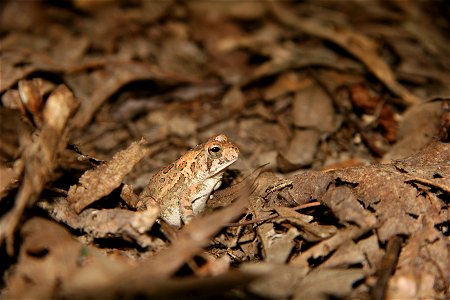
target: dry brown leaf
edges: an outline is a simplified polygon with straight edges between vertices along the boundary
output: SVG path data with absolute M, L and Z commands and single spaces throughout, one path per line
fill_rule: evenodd
M 94 170 L 90 170 L 84 173 L 80 179 L 79 184 L 71 186 L 69 190 L 67 199 L 70 206 L 78 213 L 94 202 L 107 195 L 108 195 L 122 183 L 123 179 L 141 159 L 145 157 L 149 154 L 149 150 L 143 147 L 147 142 L 143 139 L 140 140 L 133 143 L 126 149 L 119 152 L 109 161 L 99 166 Z
M 282 23 L 295 28 L 306 33 L 335 43 L 346 50 L 357 58 L 382 82 L 395 94 L 402 98 L 409 105 L 420 103 L 420 99 L 398 83 L 388 64 L 378 55 L 375 41 L 348 28 L 340 27 L 339 28 L 328 26 L 314 19 L 300 19 L 289 10 L 285 8 L 280 4 L 274 1 L 267 2 L 275 16 Z
M 296 175 L 292 180 L 295 180 L 295 184 L 292 189 L 291 193 L 294 199 L 299 205 L 304 204 L 308 202 L 312 199 L 320 199 L 322 195 L 326 192 L 328 186 L 333 179 L 333 178 L 329 173 L 325 172 L 318 172 L 310 170 L 308 171 L 302 171 Z
M 296 92 L 293 104 L 293 121 L 294 125 L 303 128 L 311 128 L 319 130 L 320 132 L 331 133 L 336 129 L 336 119 L 332 101 L 322 88 L 319 85 L 315 84 L 307 87 Z
M 296 129 L 293 134 L 292 138 L 289 143 L 288 147 L 277 156 L 277 166 L 281 172 L 287 172 L 295 170 L 303 166 L 307 166 L 311 165 L 314 159 L 320 139 L 320 133 L 315 129 Z
M 324 300 L 329 299 L 330 295 L 336 297 L 342 297 L 349 294 L 355 281 L 363 278 L 364 274 L 361 270 L 355 269 L 324 269 L 322 270 L 315 270 L 310 273 L 297 285 L 297 289 L 294 295 L 293 299 L 313 299 Z
M 263 262 L 256 263 L 244 263 L 240 268 L 243 272 L 255 275 L 259 277 L 248 286 L 251 292 L 262 297 L 267 297 L 275 299 L 284 299 L 292 296 L 298 285 L 307 273 L 307 269 L 296 266 L 295 267 L 284 264 L 278 264 Z
M 222 106 L 228 110 L 229 111 L 235 113 L 242 111 L 245 107 L 246 99 L 240 88 L 237 86 L 233 86 L 224 96 L 222 99 Z
M 150 64 L 126 62 L 116 62 L 105 65 L 103 69 L 99 69 L 91 74 L 80 73 L 69 74 L 66 79 L 68 80 L 70 86 L 79 96 L 82 101 L 81 106 L 74 119 L 73 124 L 75 127 L 80 129 L 86 126 L 91 120 L 97 110 L 106 101 L 124 85 L 133 81 L 156 80 L 161 80 L 169 83 L 172 81 L 190 81 L 185 78 L 184 79 L 180 76 L 172 73 L 161 71 L 159 67 Z M 85 81 L 88 81 L 89 88 L 86 88 Z
M 404 234 L 409 235 L 419 230 L 422 226 L 421 222 L 416 217 L 428 212 L 432 213 L 441 209 L 435 206 L 427 201 L 425 196 L 419 195 L 417 189 L 412 185 L 405 182 L 409 179 L 397 171 L 381 166 L 373 166 L 366 169 L 355 169 L 340 173 L 339 177 L 346 182 L 357 182 L 358 186 L 354 188 L 354 192 L 359 200 L 365 207 L 373 209 L 380 225 L 377 231 L 378 236 L 380 240 L 385 241 L 391 237 L 398 234 Z
M 2 67 L 0 71 L 0 80 L 1 78 L 0 93 L 1 93 L 10 88 L 21 79 L 23 79 L 34 72 L 39 71 L 54 72 L 58 72 L 62 71 L 62 67 L 56 64 L 45 54 L 35 52 L 24 49 L 3 49 L 0 58 L 0 64 Z
M 379 95 L 374 95 L 374 92 L 370 90 L 363 84 L 357 84 L 349 87 L 350 99 L 356 111 L 358 111 L 358 115 L 362 113 L 363 123 L 365 116 L 368 121 L 364 122 L 369 124 L 373 123 L 377 124 L 380 128 L 385 139 L 391 143 L 396 141 L 397 137 L 397 122 L 394 117 L 394 112 L 392 106 L 383 102 Z
M 132 211 L 118 208 L 110 209 L 86 209 L 79 214 L 77 214 L 70 208 L 66 199 L 62 198 L 57 198 L 50 201 L 40 201 L 37 205 L 45 210 L 57 221 L 67 224 L 70 227 L 85 232 L 90 239 L 103 238 L 120 238 L 127 241 L 133 241 L 143 248 L 151 247 L 156 244 L 153 239 L 146 234 L 154 224 L 159 215 L 159 207 L 155 206 L 148 206 L 145 210 L 139 211 Z
M 271 230 L 266 230 L 265 233 L 264 240 L 261 241 L 264 246 L 264 260 L 270 263 L 275 263 L 282 264 L 286 262 L 288 258 L 291 253 L 292 249 L 295 245 L 294 239 L 301 233 L 294 227 L 289 228 L 286 233 L 276 233 L 272 226 Z M 270 226 L 269 224 L 265 224 L 261 226 Z
M 369 236 L 370 241 L 375 238 L 383 242 L 399 235 L 409 236 L 403 248 L 413 252 L 407 257 L 401 255 L 401 264 L 405 271 L 393 279 L 397 286 L 402 278 L 418 292 L 414 295 L 437 295 L 436 292 L 442 292 L 448 279 L 444 275 L 446 266 L 440 262 L 445 258 L 438 258 L 449 245 L 439 227 L 447 221 L 448 216 L 443 201 L 433 197 L 430 188 L 438 189 L 440 194 L 444 195 L 450 191 L 450 163 L 450 152 L 446 143 L 435 142 L 412 157 L 391 164 L 375 165 L 317 173 L 310 177 L 321 177 L 326 186 L 325 190 L 319 189 L 313 197 L 328 206 L 341 223 L 356 223 L 338 231 L 335 235 L 313 246 L 292 259 L 289 264 L 297 265 L 308 268 L 312 259 L 328 259 L 319 267 L 338 266 L 345 264 L 360 263 L 364 266 L 365 274 L 373 274 L 374 270 L 373 265 L 379 263 L 381 254 L 376 243 L 371 243 L 370 249 L 355 246 L 353 242 L 375 229 L 375 237 Z M 292 195 L 303 197 L 313 194 L 310 192 L 304 193 L 303 189 L 312 190 L 304 183 L 302 174 L 294 177 Z M 426 276 L 419 275 L 426 261 L 430 263 L 429 272 Z M 392 289 L 387 291 L 392 295 L 411 295 L 401 288 L 397 292 Z M 414 277 L 404 275 L 412 272 L 418 275 Z M 426 251 L 419 254 L 417 249 L 423 249 L 427 247 Z M 418 258 L 419 262 L 414 263 L 410 260 Z M 411 266 L 421 266 L 413 271 Z M 333 183 L 329 175 L 335 178 Z M 423 284 L 424 289 L 418 289 Z
M 31 113 L 35 122 L 39 127 L 42 123 L 42 111 L 43 103 L 41 85 L 42 87 L 42 81 L 38 79 L 32 80 L 20 80 L 18 83 L 18 90 L 23 104 L 28 112 Z
M 438 132 L 439 121 L 439 117 L 441 113 L 440 104 L 438 103 L 425 103 L 409 108 L 403 115 L 403 120 L 399 123 L 398 138 L 398 142 L 394 144 L 392 148 L 384 155 L 383 159 L 386 163 L 391 160 L 405 158 L 413 154 L 427 145 Z
M 322 240 L 328 238 L 336 233 L 337 231 L 336 227 L 331 225 L 320 225 L 315 222 L 312 222 L 314 218 L 310 216 L 301 214 L 292 209 L 283 207 L 276 207 L 275 209 L 279 216 L 274 222 L 283 222 L 285 219 L 294 225 L 300 226 L 301 230 L 298 234 L 305 240 L 311 242 L 321 241 Z
M 326 269 L 350 267 L 359 264 L 361 264 L 365 274 L 367 276 L 373 275 L 380 263 L 384 251 L 380 247 L 377 237 L 374 234 L 369 237 L 361 240 L 356 243 L 352 240 L 349 240 L 336 250 L 332 255 L 332 256 L 322 263 L 317 269 Z
M 264 63 L 252 71 L 251 75 L 243 79 L 242 85 L 252 82 L 265 77 L 274 75 L 285 72 L 292 69 L 301 69 L 315 66 L 332 68 L 338 71 L 344 71 L 355 72 L 361 73 L 363 71 L 363 67 L 353 60 L 340 56 L 328 49 L 321 47 L 304 48 L 292 47 L 282 48 L 277 43 L 277 46 L 268 48 L 265 52 L 273 58 L 269 61 Z M 310 80 L 307 80 L 296 83 L 295 90 L 308 85 Z M 343 74 L 342 72 L 338 74 Z
M 66 86 L 61 85 L 50 95 L 45 105 L 43 112 L 43 126 L 35 140 L 24 150 L 23 156 L 25 167 L 25 174 L 18 193 L 16 197 L 13 209 L 3 216 L 0 222 L 0 244 L 6 242 L 8 253 L 11 255 L 13 251 L 13 234 L 26 207 L 34 205 L 57 164 L 56 157 L 61 151 L 66 148 L 67 140 L 67 135 L 66 126 L 71 116 L 78 107 L 78 102 L 73 96 Z
M 362 229 L 355 226 L 350 226 L 336 232 L 336 234 L 329 238 L 315 245 L 304 252 L 298 256 L 290 260 L 289 264 L 306 268 L 310 267 L 308 261 L 311 259 L 316 259 L 325 257 L 338 248 L 352 240 L 356 239 L 360 237 L 367 232 L 371 230 L 371 228 L 366 228 Z
M 261 3 L 257 2 L 235 2 L 227 3 L 218 1 L 220 2 L 195 2 L 189 3 L 190 9 L 194 10 L 196 13 L 203 14 L 207 14 L 212 15 L 217 18 L 219 14 L 220 16 L 234 18 L 241 20 L 256 20 L 262 18 L 266 11 L 266 8 Z
M 277 79 L 270 87 L 265 90 L 264 97 L 267 100 L 275 100 L 279 97 L 291 92 L 295 92 L 306 88 L 312 84 L 312 80 L 308 77 L 304 77 L 294 72 L 286 72 L 281 74 Z M 296 111 L 295 104 L 294 105 L 294 115 Z
M 2 96 L 1 100 L 4 107 L 16 110 L 19 110 L 23 116 L 26 112 L 25 106 L 24 106 L 22 101 L 18 90 L 7 90 Z
M 343 186 L 329 188 L 327 192 L 323 196 L 321 199 L 322 202 L 331 209 L 334 215 L 342 222 L 349 223 L 353 223 L 361 227 L 370 227 L 374 226 L 377 222 L 375 216 L 368 211 L 364 209 L 358 201 L 351 188 Z
M 62 226 L 42 218 L 34 217 L 24 224 L 21 233 L 23 240 L 18 263 L 15 267 L 13 273 L 6 279 L 7 283 L 6 297 L 11 298 L 53 298 L 66 289 L 76 289 L 99 284 L 108 280 L 115 275 L 131 267 L 132 263 L 123 259 L 115 259 L 111 256 L 107 257 L 98 250 L 92 247 L 85 246 L 74 240 L 71 234 Z
M 445 294 L 448 290 L 450 277 L 449 273 L 448 256 L 448 250 L 450 246 L 450 242 L 444 237 L 437 232 L 427 218 L 423 218 L 426 224 L 422 230 L 418 231 L 401 251 L 396 272 L 390 280 L 387 292 L 387 299 L 394 299 L 395 297 L 406 298 L 412 298 L 424 297 L 439 298 L 439 292 Z

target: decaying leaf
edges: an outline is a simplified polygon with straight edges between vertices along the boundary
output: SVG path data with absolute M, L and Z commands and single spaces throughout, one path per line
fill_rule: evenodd
M 107 281 L 116 274 L 128 269 L 134 264 L 130 261 L 117 257 L 108 257 L 95 248 L 83 245 L 72 238 L 71 234 L 62 226 L 48 220 L 36 217 L 25 223 L 21 231 L 23 243 L 19 256 L 19 261 L 13 272 L 6 279 L 8 288 L 5 295 L 9 298 L 40 298 L 55 297 L 65 290 L 79 287 L 94 286 Z M 61 280 L 69 277 L 71 280 Z M 64 261 L 64 267 L 60 266 Z
M 121 184 L 123 179 L 141 159 L 148 155 L 149 150 L 143 147 L 146 141 L 142 139 L 138 142 L 135 142 L 126 149 L 118 153 L 108 162 L 99 166 L 94 170 L 87 171 L 80 179 L 79 184 L 71 186 L 68 193 L 68 204 L 78 213 L 95 201 L 109 194 Z
M 394 74 L 386 63 L 378 56 L 376 43 L 372 40 L 351 30 L 342 27 L 338 28 L 333 28 L 315 20 L 299 19 L 289 11 L 276 2 L 270 1 L 268 3 L 273 10 L 274 14 L 281 22 L 298 29 L 304 32 L 335 43 L 346 50 L 357 58 L 381 81 L 394 93 L 403 98 L 406 103 L 411 104 L 419 103 L 419 98 L 412 94 L 404 87 L 397 82 Z
M 14 208 L 5 215 L 0 221 L 0 244 L 7 243 L 8 252 L 12 255 L 13 249 L 13 235 L 26 206 L 32 206 L 37 200 L 42 190 L 52 174 L 57 165 L 56 160 L 57 154 L 65 148 L 67 141 L 67 135 L 66 126 L 71 116 L 78 107 L 78 103 L 66 86 L 61 85 L 51 94 L 45 105 L 43 112 L 43 125 L 37 137 L 27 147 L 23 152 L 23 156 L 25 167 L 25 172 L 23 180 L 15 200 Z
M 73 229 L 81 230 L 87 234 L 89 238 L 93 239 L 110 238 L 121 238 L 121 239 L 135 242 L 144 248 L 154 246 L 154 241 L 145 234 L 152 227 L 159 215 L 159 208 L 156 206 L 150 206 L 141 211 L 132 211 L 125 209 L 116 208 L 112 209 L 86 209 L 79 214 L 75 213 L 64 197 L 59 199 L 54 199 L 50 202 L 46 201 L 39 202 L 38 205 L 44 209 L 56 220 L 64 223 Z
M 346 269 L 342 270 L 338 269 L 327 269 L 323 270 L 313 271 L 300 282 L 294 295 L 294 299 L 327 299 L 331 295 L 337 297 L 348 294 L 356 280 L 362 279 L 364 275 L 362 271 L 358 270 Z
M 80 128 L 85 127 L 100 106 L 104 102 L 119 89 L 124 85 L 132 81 L 145 80 L 162 79 L 173 80 L 179 78 L 175 74 L 164 72 L 154 65 L 148 65 L 135 63 L 133 64 L 125 64 L 117 63 L 107 67 L 106 69 L 100 69 L 96 71 L 93 77 L 96 80 L 93 82 L 89 82 L 91 86 L 91 90 L 86 93 L 84 88 L 79 84 L 84 84 L 85 80 L 81 80 L 74 75 L 71 75 L 71 87 L 76 91 L 81 90 L 83 102 L 82 100 L 79 112 L 75 115 L 73 123 L 75 127 Z M 89 101 L 83 100 L 89 97 Z M 92 81 L 92 76 L 88 78 Z M 78 76 L 85 76 L 82 74 Z

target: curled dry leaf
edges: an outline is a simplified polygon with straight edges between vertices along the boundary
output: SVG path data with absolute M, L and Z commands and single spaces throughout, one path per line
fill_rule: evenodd
M 365 114 L 363 116 L 369 117 L 370 122 L 377 121 L 376 122 L 382 130 L 383 136 L 388 142 L 395 142 L 397 138 L 397 122 L 394 118 L 394 113 L 392 107 L 388 104 L 382 102 L 382 99 L 373 96 L 368 89 L 368 88 L 361 84 L 357 84 L 349 87 L 350 98 L 354 107 L 358 110 Z M 373 117 L 373 121 L 371 120 Z
M 368 211 L 364 209 L 361 205 L 357 200 L 356 196 L 352 192 L 351 188 L 344 186 L 340 186 L 334 188 L 328 189 L 328 191 L 323 195 L 322 200 L 332 211 L 335 216 L 341 221 L 345 222 L 354 223 L 361 227 L 371 227 L 376 224 L 376 220 L 375 216 Z
M 364 272 L 367 276 L 373 274 L 379 265 L 384 252 L 379 246 L 377 237 L 374 234 L 369 237 L 355 242 L 353 240 L 349 240 L 336 250 L 333 254 L 333 258 L 322 263 L 318 268 L 322 269 L 325 268 L 335 268 L 350 267 L 361 263 Z
M 392 146 L 392 148 L 384 155 L 383 160 L 387 162 L 394 159 L 400 159 L 408 157 L 424 147 L 430 142 L 432 138 L 438 134 L 439 122 L 439 117 L 441 114 L 440 104 L 436 102 L 424 103 L 410 108 L 403 114 L 403 119 L 399 125 L 398 136 L 398 142 Z
M 108 195 L 121 184 L 123 179 L 141 159 L 148 155 L 149 150 L 143 147 L 147 143 L 143 138 L 139 141 L 133 142 L 128 148 L 114 155 L 114 157 L 109 161 L 97 167 L 96 169 L 85 172 L 79 180 L 79 184 L 71 186 L 69 190 L 67 199 L 70 206 L 78 213 L 94 202 L 107 195 Z
M 395 94 L 402 98 L 409 105 L 420 103 L 420 99 L 411 93 L 396 80 L 394 74 L 387 63 L 378 55 L 376 42 L 365 36 L 343 27 L 338 28 L 334 28 L 314 19 L 300 19 L 289 10 L 283 7 L 283 5 L 275 1 L 268 1 L 267 3 L 271 8 L 273 13 L 278 20 L 284 24 L 288 25 L 308 34 L 330 41 L 340 46 L 360 60 L 369 70 Z
M 0 93 L 1 93 L 10 88 L 21 79 L 23 79 L 34 72 L 39 71 L 56 72 L 60 72 L 63 68 L 54 63 L 46 54 L 30 51 L 23 49 L 8 49 L 2 50 L 2 54 L 0 57 L 0 64 L 2 67 L 0 71 L 0 76 L 2 83 L 0 86 Z
M 42 208 L 48 212 L 55 220 L 65 223 L 71 228 L 83 231 L 92 239 L 99 238 L 119 238 L 129 241 L 133 241 L 143 248 L 155 246 L 154 240 L 145 234 L 152 227 L 159 215 L 159 208 L 156 206 L 150 206 L 145 210 L 137 212 L 118 208 L 110 209 L 86 209 L 78 215 L 68 206 L 68 201 L 64 198 L 57 198 L 52 201 L 43 200 L 37 203 Z
M 245 179 L 238 183 L 228 188 L 221 190 L 216 191 L 213 198 L 207 202 L 207 208 L 212 209 L 222 207 L 226 207 L 230 205 L 241 195 L 245 193 L 249 190 L 250 186 L 253 193 L 253 189 L 258 189 L 258 180 L 263 170 L 266 165 L 262 165 L 257 168 L 250 173 Z
M 294 184 L 291 192 L 295 201 L 300 205 L 306 203 L 312 199 L 319 199 L 326 191 L 328 186 L 333 179 L 330 173 L 322 172 L 318 172 L 310 170 L 300 172 L 292 178 Z
M 349 226 L 343 230 L 339 230 L 336 234 L 329 238 L 324 240 L 305 251 L 298 256 L 291 259 L 289 263 L 293 265 L 302 267 L 309 268 L 309 260 L 328 256 L 331 253 L 343 245 L 354 239 L 356 239 L 360 237 L 367 232 L 371 230 L 371 228 L 366 228 L 362 229 L 355 226 Z
M 276 263 L 260 262 L 256 263 L 245 263 L 239 268 L 244 272 L 258 276 L 258 278 L 248 286 L 251 292 L 262 297 L 269 297 L 275 299 L 283 299 L 292 296 L 302 278 L 304 278 L 308 271 L 307 269 L 296 266 L 285 265 Z
M 234 113 L 242 111 L 245 107 L 246 99 L 240 88 L 237 86 L 232 86 L 227 92 L 222 99 L 222 106 L 229 111 Z
M 276 100 L 278 98 L 291 92 L 295 92 L 306 88 L 312 84 L 311 78 L 301 76 L 294 72 L 285 72 L 280 74 L 280 75 L 277 79 L 270 87 L 265 90 L 264 97 L 267 100 Z M 296 109 L 294 103 L 294 112 Z
M 350 292 L 354 283 L 364 277 L 364 273 L 360 270 L 356 269 L 326 269 L 322 270 L 313 270 L 310 274 L 300 281 L 294 294 L 293 299 L 315 299 L 324 300 L 329 299 L 330 294 L 336 297 L 342 297 Z
M 315 222 L 312 222 L 313 218 L 310 216 L 301 214 L 292 209 L 283 207 L 276 207 L 275 209 L 280 216 L 275 222 L 281 222 L 285 220 L 289 221 L 291 224 L 299 226 L 303 230 L 298 234 L 307 241 L 314 242 L 322 240 L 328 238 L 336 233 L 337 231 L 336 227 L 331 225 L 320 225 Z
M 325 133 L 330 133 L 334 131 L 336 127 L 336 118 L 331 97 L 317 84 L 312 84 L 296 92 L 293 104 L 293 111 L 294 125 L 301 128 L 310 128 L 318 130 Z
M 94 74 L 87 77 L 85 73 L 77 74 L 69 74 L 67 79 L 74 91 L 82 95 L 82 102 L 79 110 L 74 118 L 73 125 L 77 128 L 83 128 L 90 122 L 94 114 L 105 101 L 126 84 L 134 81 L 155 80 L 160 80 L 169 83 L 173 81 L 190 81 L 185 78 L 181 78 L 178 75 L 160 70 L 156 65 L 152 65 L 141 63 L 116 63 L 105 66 L 105 68 L 96 70 Z M 91 86 L 90 90 L 86 92 L 85 82 L 76 77 L 85 77 Z
M 295 227 L 291 227 L 286 233 L 277 234 L 273 228 L 265 231 L 265 236 L 262 242 L 264 246 L 264 257 L 266 262 L 273 263 L 277 263 L 281 264 L 286 262 L 295 244 L 294 240 L 300 233 Z M 269 224 L 265 224 L 261 226 L 265 226 Z
M 66 86 L 61 85 L 50 95 L 45 105 L 43 113 L 43 127 L 38 131 L 39 135 L 24 149 L 23 156 L 25 167 L 25 173 L 18 193 L 16 197 L 13 209 L 3 216 L 0 222 L 0 244 L 7 243 L 7 250 L 10 255 L 13 251 L 13 235 L 26 206 L 33 206 L 51 175 L 57 164 L 56 158 L 59 152 L 66 148 L 67 140 L 67 136 L 66 126 L 69 119 L 78 107 L 78 102 L 73 96 Z
M 107 257 L 97 249 L 80 244 L 72 236 L 64 227 L 51 221 L 36 217 L 26 222 L 21 231 L 23 242 L 17 264 L 11 274 L 6 279 L 7 285 L 6 296 L 11 299 L 16 298 L 54 298 L 64 290 L 95 285 L 107 281 L 115 275 L 131 267 L 132 263 L 123 259 L 116 259 L 111 256 Z M 63 262 L 65 267 L 60 267 Z
M 399 297 L 401 298 L 410 297 L 412 291 L 416 291 L 418 295 L 425 297 L 430 297 L 432 288 L 435 287 L 439 290 L 444 290 L 449 287 L 450 277 L 448 259 L 448 250 L 450 246 L 450 240 L 435 230 L 431 217 L 425 217 L 423 221 L 425 224 L 423 228 L 414 234 L 402 250 L 398 259 L 398 267 L 392 279 L 391 279 L 396 288 L 391 289 L 392 297 Z M 408 286 L 413 290 L 405 290 L 401 285 L 402 281 L 406 282 Z M 423 283 L 428 283 L 426 287 L 421 287 Z M 435 274 L 441 274 L 437 277 Z
M 319 268 L 340 266 L 344 264 L 361 263 L 366 275 L 373 274 L 377 268 L 372 267 L 380 262 L 381 254 L 377 240 L 384 242 L 399 235 L 409 237 L 400 256 L 399 263 L 405 272 L 396 271 L 395 283 L 402 277 L 415 287 L 431 280 L 437 290 L 443 290 L 448 279 L 441 274 L 446 274 L 443 255 L 448 244 L 444 236 L 439 230 L 439 225 L 447 222 L 447 213 L 443 200 L 433 196 L 432 189 L 442 196 L 449 194 L 450 154 L 447 143 L 434 142 L 419 153 L 407 159 L 389 164 L 367 166 L 323 172 L 307 172 L 294 176 L 292 195 L 296 198 L 313 198 L 321 201 L 346 228 L 337 231 L 335 235 L 318 243 L 290 260 L 290 264 L 310 268 L 310 260 L 328 258 Z M 426 260 L 430 265 L 426 276 L 404 277 L 408 273 L 419 274 Z M 316 177 L 315 183 L 304 182 L 304 173 L 311 179 Z M 417 290 L 416 295 L 426 293 L 435 293 L 428 289 L 421 291 Z M 317 189 L 316 182 L 323 182 L 322 187 Z M 313 294 L 301 292 L 302 297 Z M 404 297 L 410 294 L 399 292 Z M 420 260 L 412 264 L 411 259 Z M 348 253 L 353 253 L 353 261 Z M 365 234 L 370 236 L 362 238 Z M 417 268 L 412 266 L 422 266 Z
M 26 108 L 32 115 L 35 122 L 40 126 L 42 121 L 41 110 L 43 103 L 42 94 L 41 89 L 42 81 L 38 79 L 31 80 L 33 81 L 25 80 L 20 80 L 18 83 L 18 90 L 23 104 Z
M 303 166 L 307 166 L 311 165 L 314 159 L 320 139 L 320 133 L 315 129 L 312 128 L 308 129 L 296 129 L 290 141 L 288 146 L 285 150 L 278 154 L 277 159 L 277 165 L 281 172 L 287 172 L 295 170 Z
M 18 90 L 7 90 L 2 96 L 1 100 L 4 107 L 16 110 L 19 110 L 22 115 L 26 114 L 26 110 L 21 100 L 20 95 Z
M 357 72 L 362 72 L 363 68 L 360 64 L 350 59 L 342 57 L 331 51 L 325 48 L 321 47 L 306 48 L 306 49 L 296 47 L 280 48 L 277 44 L 277 47 L 272 47 L 269 52 L 270 56 L 273 57 L 270 61 L 264 63 L 257 68 L 252 72 L 251 76 L 243 80 L 242 84 L 246 84 L 265 77 L 282 73 L 281 78 L 265 94 L 268 100 L 276 96 L 280 96 L 284 93 L 289 91 L 293 92 L 311 84 L 311 78 L 306 77 L 305 79 L 296 82 L 294 78 L 285 78 L 288 76 L 285 72 L 293 68 L 297 69 L 318 66 L 328 67 L 337 70 Z

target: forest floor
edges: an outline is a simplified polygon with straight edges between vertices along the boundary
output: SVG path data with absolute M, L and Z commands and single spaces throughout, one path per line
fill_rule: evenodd
M 0 34 L 1 67 L 0 100 L 0 297 L 6 299 L 91 298 L 264 299 L 445 299 L 450 297 L 449 226 L 450 178 L 450 55 L 449 51 L 450 7 L 446 1 L 332 1 L 209 1 L 81 0 L 2 1 Z M 143 199 L 143 189 L 165 189 L 168 180 L 184 195 L 194 188 L 205 188 L 175 172 L 152 187 L 148 182 L 156 172 L 216 134 L 224 134 L 239 150 L 239 159 L 225 170 L 222 185 L 207 202 L 206 210 L 178 230 L 159 218 L 161 206 Z M 191 167 L 212 167 L 185 155 L 182 161 Z

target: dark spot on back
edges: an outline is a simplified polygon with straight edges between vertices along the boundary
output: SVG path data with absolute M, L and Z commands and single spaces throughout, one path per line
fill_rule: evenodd
M 186 167 L 187 163 L 188 162 L 184 161 L 182 163 L 178 165 L 178 170 L 182 171 L 185 167 Z
M 164 169 L 162 173 L 165 174 L 166 174 L 173 168 L 174 164 L 172 164 L 170 165 L 165 168 Z
M 195 172 L 195 168 L 196 166 L 195 162 L 193 162 L 190 167 L 191 172 L 194 173 Z

